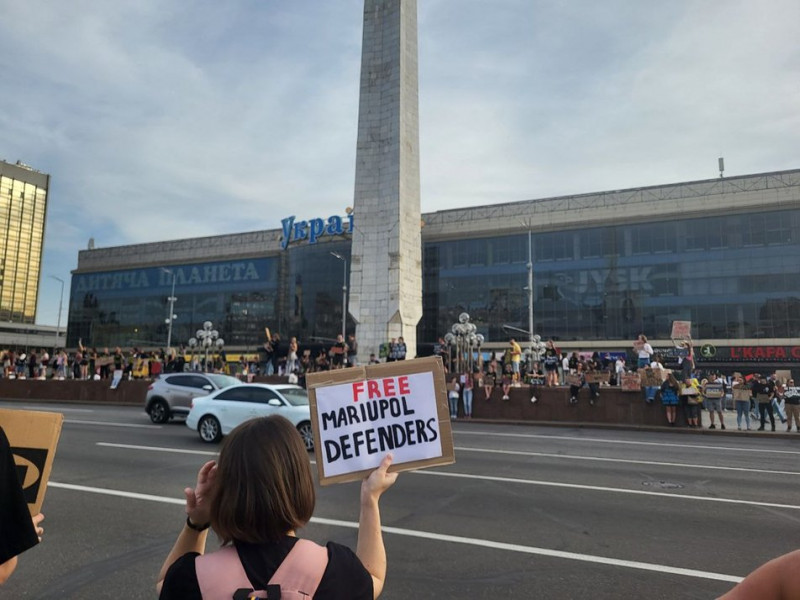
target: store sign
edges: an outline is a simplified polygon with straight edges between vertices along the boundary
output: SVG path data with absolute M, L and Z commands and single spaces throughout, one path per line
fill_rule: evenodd
M 763 346 L 759 347 L 745 346 L 732 346 L 730 349 L 730 355 L 731 359 L 740 360 L 770 361 L 793 360 L 800 360 L 800 346 L 784 347 L 786 346 Z
M 259 283 L 269 280 L 270 267 L 268 259 L 254 259 L 252 260 L 230 261 L 177 266 L 173 265 L 163 268 L 129 269 L 131 270 L 78 274 L 73 276 L 73 290 L 79 294 L 105 292 L 125 292 L 134 290 L 169 289 L 173 281 L 173 274 L 176 287 L 209 286 L 239 286 L 249 283 Z
M 718 362 L 795 362 L 800 360 L 800 346 L 744 346 L 716 347 L 710 346 L 714 349 L 714 353 L 710 355 L 701 351 L 699 355 L 700 360 L 712 360 Z
M 320 218 L 316 218 L 308 220 L 296 221 L 296 216 L 290 216 L 282 219 L 282 231 L 281 248 L 286 249 L 290 243 L 307 240 L 309 244 L 316 244 L 320 238 L 327 236 L 344 235 L 353 231 L 354 214 L 350 212 L 345 218 L 335 215 L 328 217 L 327 220 Z

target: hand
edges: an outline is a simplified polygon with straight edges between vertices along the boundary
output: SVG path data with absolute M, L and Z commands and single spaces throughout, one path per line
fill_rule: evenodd
M 44 531 L 43 527 L 40 526 L 40 524 L 45 518 L 42 513 L 38 513 L 38 514 L 32 517 L 32 522 L 38 538 L 38 541 L 41 542 Z
M 196 488 L 185 488 L 184 492 L 186 497 L 186 512 L 192 522 L 197 525 L 204 525 L 210 521 L 210 510 L 209 499 L 216 483 L 217 465 L 215 461 L 209 461 L 202 466 L 198 473 Z
M 393 456 L 390 452 L 384 458 L 378 468 L 374 470 L 362 481 L 361 492 L 361 497 L 362 501 L 371 499 L 376 501 L 397 479 L 398 473 L 388 473 L 388 469 L 392 462 Z

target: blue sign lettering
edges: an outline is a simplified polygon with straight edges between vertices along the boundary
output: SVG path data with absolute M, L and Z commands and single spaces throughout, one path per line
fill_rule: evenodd
M 281 220 L 282 230 L 281 248 L 286 249 L 290 243 L 307 239 L 309 244 L 317 244 L 320 238 L 327 236 L 343 235 L 348 233 L 352 233 L 354 217 L 353 212 L 349 212 L 346 222 L 339 216 L 330 216 L 326 221 L 321 218 L 315 218 L 308 221 L 296 221 L 296 216 L 290 216 Z

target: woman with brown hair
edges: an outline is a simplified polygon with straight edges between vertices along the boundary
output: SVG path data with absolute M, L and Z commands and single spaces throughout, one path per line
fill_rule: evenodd
M 209 461 L 199 470 L 196 487 L 185 489 L 187 520 L 160 572 L 157 586 L 161 599 L 230 599 L 239 589 L 266 590 L 269 585 L 286 584 L 288 579 L 307 581 L 303 591 L 315 599 L 376 599 L 382 591 L 386 572 L 386 558 L 380 525 L 379 498 L 396 480 L 397 474 L 387 472 L 391 462 L 391 454 L 362 483 L 358 541 L 356 554 L 345 546 L 332 542 L 323 547 L 296 537 L 296 531 L 311 519 L 315 503 L 315 492 L 307 450 L 295 428 L 283 417 L 272 416 L 247 421 L 233 430 L 225 440 L 218 461 Z M 211 526 L 222 542 L 222 550 L 205 554 L 207 531 Z

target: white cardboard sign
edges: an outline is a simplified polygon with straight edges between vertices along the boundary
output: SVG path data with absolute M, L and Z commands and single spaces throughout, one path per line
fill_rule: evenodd
M 436 357 L 312 374 L 308 376 L 310 406 L 315 439 L 315 452 L 322 485 L 359 479 L 376 467 L 389 452 L 393 455 L 392 471 L 412 469 L 454 463 L 453 447 L 442 364 L 440 359 Z
M 326 477 L 378 467 L 386 453 L 393 452 L 395 464 L 442 456 L 441 435 L 435 403 L 429 400 L 435 397 L 432 372 L 414 374 L 359 381 L 317 389 L 316 393 L 321 449 Z

